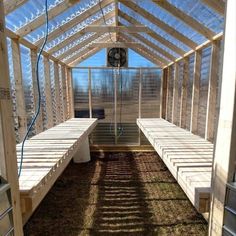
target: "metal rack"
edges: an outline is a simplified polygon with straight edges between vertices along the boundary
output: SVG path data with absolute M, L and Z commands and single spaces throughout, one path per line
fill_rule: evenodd
M 225 203 L 224 218 L 223 235 L 226 236 L 236 236 L 236 182 L 231 182 L 233 183 L 228 183 L 227 186 L 226 199 Z
M 6 205 L 6 208 L 1 211 L 0 209 L 0 227 L 1 225 L 2 222 L 4 225 L 4 221 L 8 222 L 6 228 L 9 227 L 7 228 L 9 229 L 4 229 L 4 232 L 1 232 L 1 228 L 0 228 L 0 232 L 2 236 L 10 236 L 14 235 L 13 216 L 13 210 L 11 198 L 11 191 L 10 186 L 1 176 L 0 179 L 0 203 L 4 203 L 1 205 Z M 4 196 L 5 194 L 5 198 Z M 6 218 L 7 217 L 9 218 Z

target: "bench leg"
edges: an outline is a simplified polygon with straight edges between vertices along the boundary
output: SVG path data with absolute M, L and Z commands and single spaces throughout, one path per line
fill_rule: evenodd
M 76 163 L 80 163 L 89 162 L 91 158 L 90 156 L 90 152 L 89 143 L 88 136 L 85 140 L 80 146 L 76 154 L 74 155 L 73 160 Z

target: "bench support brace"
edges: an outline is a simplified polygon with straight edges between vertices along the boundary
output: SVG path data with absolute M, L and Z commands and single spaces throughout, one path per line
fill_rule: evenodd
M 81 144 L 76 154 L 74 155 L 73 160 L 76 163 L 80 163 L 89 162 L 91 158 L 90 156 L 90 152 L 89 143 L 88 136 Z

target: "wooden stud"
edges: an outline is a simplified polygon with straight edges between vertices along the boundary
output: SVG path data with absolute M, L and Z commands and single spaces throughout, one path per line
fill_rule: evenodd
M 196 133 L 197 131 L 198 112 L 199 107 L 199 103 L 200 85 L 201 68 L 201 64 L 202 52 L 201 50 L 195 52 L 194 71 L 193 85 L 192 94 L 191 114 L 190 129 L 190 130 L 192 133 Z
M 15 135 L 13 125 L 12 102 L 10 92 L 10 81 L 8 60 L 5 29 L 4 9 L 2 0 L 0 0 L 0 45 L 1 43 L 0 52 L 0 69 L 1 73 L 0 86 L 0 164 L 1 162 L 0 169 L 1 176 L 7 180 L 10 185 L 11 189 L 11 200 L 13 208 L 13 214 L 14 234 L 16 235 L 23 236 L 22 215 L 21 217 L 20 201 L 19 186 L 17 172 L 16 144 Z
M 141 15 L 143 17 L 148 20 L 152 23 L 156 25 L 160 28 L 165 31 L 173 37 L 174 37 L 180 41 L 185 44 L 189 47 L 193 49 L 197 46 L 197 44 L 176 30 L 154 16 L 152 15 L 144 9 L 140 7 L 135 3 L 130 1 L 122 0 L 120 0 L 121 3 L 130 8 L 134 11 Z
M 210 30 L 210 29 L 206 27 L 198 21 L 196 20 L 192 17 L 185 13 L 181 10 L 177 8 L 167 1 L 159 0 L 151 0 L 155 3 L 160 7 L 165 10 L 169 13 L 173 15 L 174 17 L 179 19 L 187 25 L 189 26 L 197 32 L 209 39 L 211 40 L 214 35 L 214 32 Z
M 219 57 L 220 45 L 220 41 L 214 41 L 212 45 L 211 57 L 211 61 L 209 77 L 208 94 L 207 106 L 206 117 L 205 138 L 206 139 L 210 141 L 213 141 L 215 130 L 215 121 L 214 123 L 216 112 L 217 92 L 217 85 L 219 69 Z
M 61 115 L 61 98 L 60 89 L 59 72 L 59 66 L 57 62 L 54 62 L 54 77 L 55 93 L 56 109 L 56 124 L 58 124 L 62 122 Z
M 188 57 L 184 59 L 183 72 L 183 77 L 181 93 L 180 113 L 180 121 L 179 126 L 183 128 L 186 128 L 186 121 L 187 99 L 187 87 L 189 79 L 189 57 Z
M 179 88 L 179 64 L 177 63 L 175 63 L 174 72 L 174 77 L 173 94 L 172 111 L 172 119 L 171 119 L 173 124 L 177 124 L 178 120 L 177 121 L 178 116 L 177 114 L 178 110 L 179 96 L 178 92 Z
M 89 84 L 88 82 L 89 86 L 89 117 L 92 118 L 92 87 L 91 74 L 91 70 L 89 67 L 88 72 L 88 80 Z
M 46 116 L 47 114 L 46 123 L 46 127 L 44 128 L 48 129 L 52 127 L 53 127 L 53 114 L 52 107 L 53 103 L 52 101 L 51 84 L 50 67 L 49 63 L 49 59 L 46 57 L 43 58 L 44 62 L 44 77 L 45 81 L 44 82 L 45 86 L 45 90 L 46 106 Z
M 162 70 L 161 84 L 160 99 L 160 118 L 161 118 L 165 119 L 166 117 L 166 110 L 167 94 L 167 88 L 168 74 L 168 70 L 167 68 Z
M 31 50 L 31 62 L 32 78 L 32 82 L 33 92 L 34 102 L 33 104 L 34 110 L 35 113 L 38 106 L 38 87 L 36 77 L 36 69 L 37 51 L 32 49 Z M 35 123 L 35 128 L 36 134 L 37 134 L 43 131 L 43 125 L 42 108 L 42 104 L 41 102 L 41 107 L 40 112 Z M 41 92 L 42 94 L 42 91 Z
M 69 113 L 69 118 L 73 118 L 74 116 L 74 97 L 73 88 L 72 73 L 71 68 L 67 68 L 67 76 L 68 74 L 67 81 L 68 86 L 69 102 L 69 107 L 68 105 L 69 111 L 68 109 Z
M 66 121 L 67 119 L 67 99 L 68 101 L 67 94 L 68 96 L 67 91 L 67 85 L 66 74 L 66 70 L 65 66 L 61 66 L 61 77 L 63 97 L 63 121 Z
M 23 139 L 27 131 L 27 117 L 25 101 L 24 90 L 22 74 L 21 57 L 20 46 L 18 40 L 12 40 L 11 44 L 12 48 L 12 52 L 13 66 L 15 85 L 16 95 L 16 105 L 18 120 L 18 126 L 19 142 L 23 141 Z
M 165 115 L 165 119 L 167 120 L 171 120 L 171 116 L 170 118 L 168 112 L 169 111 L 170 101 L 170 92 L 171 94 L 170 87 L 170 81 L 171 83 L 170 79 L 171 81 L 170 75 L 171 77 L 171 67 L 167 67 L 163 69 L 165 69 L 168 71 L 166 71 L 167 75 L 167 89 L 166 100 Z
M 209 236 L 222 235 L 226 189 L 226 183 L 236 181 L 235 176 L 236 164 L 236 147 L 235 143 L 236 137 L 236 64 L 236 12 L 236 0 L 228 0 L 226 5 L 225 32 L 224 42 L 223 65 L 221 89 L 220 111 L 215 145 L 215 149 L 212 178 L 212 197 L 209 224 Z M 232 223 L 235 224 L 235 219 L 232 218 Z

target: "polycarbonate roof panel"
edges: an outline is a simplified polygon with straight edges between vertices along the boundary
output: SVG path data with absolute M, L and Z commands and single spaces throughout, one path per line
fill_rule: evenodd
M 171 4 L 203 25 L 216 34 L 223 31 L 224 17 L 210 8 L 199 0 L 166 0 Z M 154 3 L 150 0 L 133 0 L 133 2 L 143 9 L 168 25 L 198 45 L 206 41 L 206 38 L 191 27 Z M 27 2 L 6 16 L 6 27 L 15 32 L 19 29 L 38 17 L 44 14 L 45 10 L 45 0 L 28 0 Z M 93 6 L 98 4 L 100 0 L 81 0 L 65 11 L 49 21 L 49 32 L 53 31 L 82 13 L 88 10 Z M 182 42 L 166 32 L 150 21 L 131 9 L 127 7 L 124 4 L 118 3 L 119 9 L 140 23 L 152 29 L 155 33 L 159 35 L 184 51 L 187 52 L 192 49 Z M 61 35 L 48 42 L 46 49 L 47 50 L 61 43 L 68 38 L 96 20 L 102 18 L 102 13 L 99 9 L 94 15 L 90 15 L 87 19 L 70 28 L 65 31 L 61 31 Z M 33 43 L 44 37 L 45 27 L 45 22 L 44 24 L 31 32 L 25 36 L 26 39 Z M 176 53 L 150 36 L 144 33 L 138 33 L 154 44 L 165 50 L 175 57 L 179 57 Z M 58 56 L 81 42 L 82 38 L 79 38 L 63 48 L 53 55 Z M 48 0 L 48 8 L 52 9 L 65 0 Z M 114 2 L 108 6 L 103 8 L 104 15 L 105 14 L 114 10 Z M 119 20 L 125 25 L 130 25 L 127 21 L 119 17 Z M 76 0 L 72 0 L 73 3 Z

